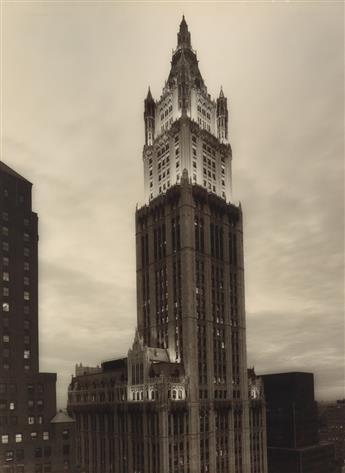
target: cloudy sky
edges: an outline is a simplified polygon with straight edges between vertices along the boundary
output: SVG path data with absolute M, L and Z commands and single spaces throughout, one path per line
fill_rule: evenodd
M 261 373 L 301 370 L 315 372 L 317 399 L 343 398 L 344 314 L 343 284 L 344 110 L 343 2 L 256 3 L 180 3 L 54 2 L 49 0 L 41 2 L 1 2 L 1 100 L 2 106 L 1 159 L 34 183 L 34 208 L 40 219 L 40 339 L 41 371 L 57 371 L 59 404 L 64 405 L 67 384 L 77 362 L 94 365 L 105 359 L 124 355 L 132 341 L 136 318 L 135 287 L 134 215 L 136 204 L 143 202 L 142 150 L 144 137 L 143 102 L 149 83 L 154 96 L 158 99 L 169 70 L 171 55 L 182 13 L 186 16 L 203 75 L 211 95 L 217 95 L 221 84 L 229 101 L 235 199 L 242 202 L 245 220 L 246 299 L 248 335 L 248 363 Z

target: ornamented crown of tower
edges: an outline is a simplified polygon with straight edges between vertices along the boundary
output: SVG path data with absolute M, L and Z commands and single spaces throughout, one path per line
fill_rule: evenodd
M 177 46 L 172 55 L 171 68 L 168 79 L 165 84 L 160 99 L 155 101 L 152 96 L 150 87 L 144 103 L 145 137 L 145 144 L 143 153 L 145 189 L 146 200 L 150 201 L 158 195 L 167 191 L 168 188 L 180 182 L 183 169 L 186 169 L 193 183 L 205 187 L 208 191 L 216 194 L 228 201 L 231 200 L 231 148 L 228 142 L 228 116 L 227 101 L 221 88 L 219 97 L 215 101 L 211 98 L 200 72 L 196 53 L 191 47 L 191 37 L 184 15 L 177 36 Z

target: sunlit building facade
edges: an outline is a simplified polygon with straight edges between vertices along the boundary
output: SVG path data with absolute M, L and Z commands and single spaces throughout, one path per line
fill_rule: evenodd
M 133 345 L 126 358 L 104 362 L 98 370 L 82 372 L 80 366 L 69 387 L 69 411 L 77 421 L 77 456 L 82 471 L 92 473 L 267 473 L 264 388 L 252 369 L 247 371 L 242 218 L 241 208 L 232 202 L 231 160 L 232 152 L 228 137 L 228 116 L 227 101 L 222 89 L 216 101 L 211 98 L 199 70 L 197 56 L 191 45 L 191 37 L 184 17 L 178 33 L 177 49 L 173 52 L 170 73 L 159 100 L 154 101 L 150 89 L 144 103 L 145 141 L 143 153 L 146 204 L 136 211 L 137 301 L 137 330 Z

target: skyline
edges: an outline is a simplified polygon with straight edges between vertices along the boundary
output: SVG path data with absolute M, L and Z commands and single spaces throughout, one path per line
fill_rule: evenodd
M 143 103 L 149 84 L 156 100 L 167 77 L 171 49 L 175 47 L 177 30 L 183 11 L 176 5 L 64 4 L 4 4 L 2 17 L 3 103 L 2 149 L 5 163 L 34 183 L 34 210 L 39 214 L 40 254 L 40 323 L 41 371 L 58 371 L 61 404 L 66 394 L 67 383 L 76 363 L 96 365 L 100 361 L 125 354 L 134 337 L 136 314 L 134 215 L 136 201 L 143 201 L 142 148 L 144 141 Z M 316 392 L 319 399 L 341 398 L 343 353 L 342 286 L 343 235 L 342 124 L 343 69 L 341 5 L 335 3 L 330 6 L 264 5 L 222 4 L 223 16 L 208 4 L 199 5 L 198 15 L 193 4 L 183 9 L 191 32 L 193 48 L 198 51 L 200 70 L 213 98 L 217 97 L 221 84 L 230 104 L 229 136 L 233 151 L 233 180 L 236 200 L 241 200 L 244 211 L 245 268 L 248 339 L 248 366 L 255 365 L 258 374 L 291 370 L 312 371 L 316 376 Z M 217 18 L 218 28 L 209 23 L 210 18 Z M 223 30 L 228 20 L 231 32 Z M 225 53 L 229 63 L 225 68 L 223 60 Z M 145 12 L 145 22 L 137 22 Z M 239 51 L 234 44 L 237 39 L 241 46 Z

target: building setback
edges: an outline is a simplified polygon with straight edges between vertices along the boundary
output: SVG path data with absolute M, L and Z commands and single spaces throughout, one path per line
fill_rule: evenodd
M 312 373 L 292 372 L 266 375 L 262 376 L 267 406 L 267 435 L 268 457 L 268 473 L 334 473 L 334 445 L 327 442 L 319 443 L 318 429 L 317 406 L 314 397 L 314 379 Z
M 69 411 L 77 421 L 77 458 L 82 472 L 93 473 L 267 473 L 266 450 L 265 409 L 262 385 L 253 370 L 247 371 L 244 288 L 242 210 L 231 202 L 231 167 L 232 153 L 228 138 L 228 118 L 227 101 L 222 90 L 216 102 L 209 95 L 201 74 L 184 17 L 178 33 L 178 43 L 172 57 L 171 70 L 160 100 L 154 101 L 150 89 L 144 103 L 145 143 L 143 152 L 146 205 L 136 211 L 137 319 L 137 329 L 133 345 L 126 358 L 105 362 L 96 372 L 79 366 L 69 388 Z
M 56 373 L 39 373 L 38 326 L 38 218 L 31 208 L 31 192 L 32 184 L 0 161 L 0 217 L 1 221 L 0 274 L 0 391 L 0 473 L 57 473 L 72 471 L 74 454 L 73 449 L 74 421 L 65 414 L 56 416 Z

